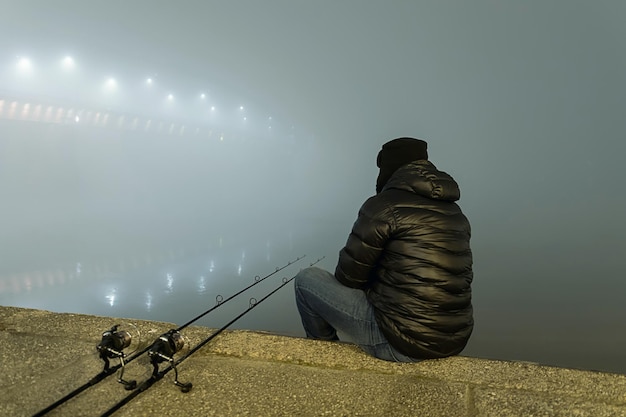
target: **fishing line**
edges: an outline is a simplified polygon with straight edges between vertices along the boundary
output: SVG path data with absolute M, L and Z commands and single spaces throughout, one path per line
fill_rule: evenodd
M 136 380 L 127 381 L 123 379 L 124 370 L 126 365 L 157 346 L 162 351 L 169 345 L 173 345 L 174 351 L 178 351 L 178 345 L 182 346 L 183 342 L 179 332 L 193 323 L 259 283 L 306 257 L 303 255 L 281 267 L 277 267 L 274 271 L 261 278 L 257 274 L 252 284 L 225 299 L 220 295 L 216 295 L 216 305 L 175 329 L 173 329 L 162 335 L 152 344 L 128 356 L 122 351 L 131 344 L 130 334 L 123 330 L 118 330 L 119 324 L 102 333 L 102 339 L 96 347 L 100 357 L 104 363 L 104 369 L 89 381 L 75 389 L 60 399 L 33 415 L 33 417 L 41 417 L 89 388 L 94 386 L 121 368 L 118 382 L 124 385 L 125 389 L 132 390 L 136 388 Z M 120 363 L 111 367 L 109 359 L 119 358 Z
M 174 384 L 179 387 L 183 393 L 189 392 L 192 387 L 192 383 L 182 383 L 178 381 L 178 371 L 176 367 L 186 359 L 196 352 L 238 320 L 290 282 L 295 278 L 295 275 L 288 279 L 283 277 L 283 283 L 259 300 L 251 298 L 249 307 L 218 330 L 192 348 L 190 351 L 177 360 L 173 360 L 173 356 L 161 355 L 161 359 L 169 361 L 171 365 L 160 371 L 158 369 L 158 360 L 153 362 L 153 372 L 151 377 L 146 380 L 128 395 L 102 414 L 101 417 L 108 417 L 142 393 L 149 389 L 155 383 L 161 379 L 173 369 L 175 372 L 175 377 Z M 323 257 L 310 264 L 311 267 L 321 261 L 325 257 Z

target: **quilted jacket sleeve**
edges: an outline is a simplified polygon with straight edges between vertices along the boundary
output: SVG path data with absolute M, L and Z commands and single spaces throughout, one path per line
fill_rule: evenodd
M 348 287 L 366 289 L 374 278 L 374 269 L 385 245 L 392 233 L 394 221 L 392 210 L 380 195 L 369 198 L 362 206 L 344 248 L 340 251 L 338 264 L 335 273 L 336 279 Z

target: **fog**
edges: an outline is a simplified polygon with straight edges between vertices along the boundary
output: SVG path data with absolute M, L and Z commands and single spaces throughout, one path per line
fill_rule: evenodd
M 461 207 L 473 226 L 475 331 L 463 355 L 626 373 L 626 312 L 624 271 L 626 194 L 621 166 L 626 150 L 626 3 L 619 1 L 354 1 L 110 1 L 105 4 L 74 1 L 1 1 L 0 34 L 0 176 L 2 207 L 0 220 L 0 304 L 80 313 L 183 322 L 212 306 L 218 294 L 225 297 L 300 256 L 306 257 L 200 323 L 217 328 L 248 306 L 248 297 L 260 298 L 304 266 L 325 255 L 318 265 L 332 271 L 362 202 L 375 192 L 376 154 L 384 142 L 402 135 L 428 140 L 431 162 L 460 182 Z M 76 121 L 20 120 L 8 110 L 13 101 L 88 108 L 117 115 L 178 122 L 176 132 L 93 126 Z M 290 287 L 283 289 L 234 326 L 303 336 Z M 231 112 L 211 134 L 190 99 L 203 92 Z M 177 107 L 169 107 L 129 85 L 148 76 L 175 92 Z M 66 80 L 45 65 L 69 53 L 77 60 L 77 74 Z M 28 79 L 15 75 L 15 59 L 25 56 L 32 58 L 34 70 Z M 118 95 L 102 95 L 101 88 L 89 87 L 114 75 L 119 82 Z M 246 127 L 235 106 L 245 105 Z

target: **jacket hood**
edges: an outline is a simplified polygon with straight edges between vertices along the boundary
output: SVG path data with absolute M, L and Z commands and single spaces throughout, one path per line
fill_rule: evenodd
M 424 160 L 417 160 L 404 165 L 395 171 L 383 188 L 381 192 L 393 189 L 408 191 L 431 199 L 454 202 L 460 200 L 460 189 L 457 182 L 448 174 L 437 169 L 430 161 Z

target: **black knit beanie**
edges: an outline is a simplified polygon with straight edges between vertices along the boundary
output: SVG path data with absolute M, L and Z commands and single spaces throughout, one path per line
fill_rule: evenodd
M 418 139 L 406 137 L 402 137 L 390 141 L 384 144 L 377 157 L 377 165 L 380 169 L 379 175 L 377 179 L 376 188 L 376 192 L 379 193 L 395 171 L 402 166 L 416 160 L 428 160 L 427 145 L 425 141 Z

